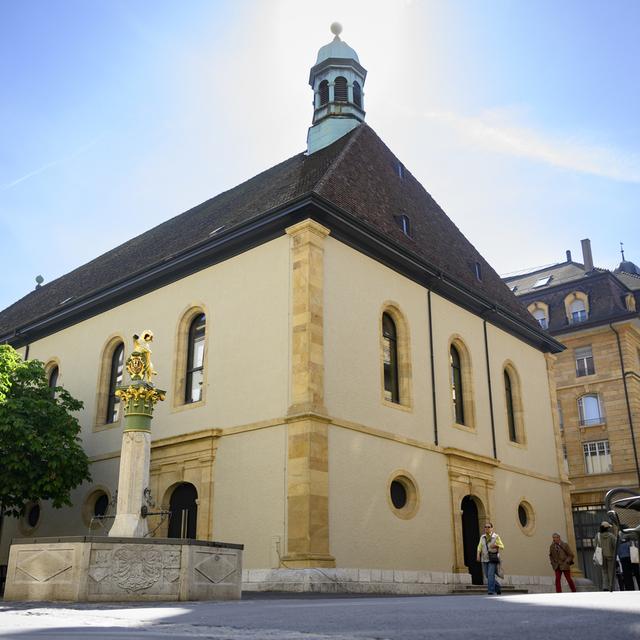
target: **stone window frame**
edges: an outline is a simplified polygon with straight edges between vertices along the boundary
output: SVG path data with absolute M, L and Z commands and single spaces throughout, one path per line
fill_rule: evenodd
M 43 520 L 43 510 L 42 502 L 38 500 L 27 502 L 24 509 L 24 514 L 19 518 L 18 526 L 21 533 L 25 535 L 33 535 L 41 525 Z M 31 526 L 28 521 L 28 516 L 31 509 L 36 506 L 39 508 L 39 513 L 38 520 L 35 526 Z
M 549 305 L 541 301 L 536 301 L 528 305 L 527 309 L 531 315 L 535 318 L 534 313 L 536 311 L 542 311 L 544 315 L 546 326 L 539 325 L 544 329 L 548 329 L 550 320 Z M 537 317 L 538 324 L 540 324 L 539 320 Z
M 516 508 L 516 521 L 521 531 L 528 536 L 533 536 L 536 528 L 536 522 L 535 511 L 532 505 L 525 497 L 521 497 Z M 519 515 L 519 510 L 522 506 L 527 516 L 527 521 L 526 525 L 522 525 Z
M 208 371 L 208 354 L 211 329 L 211 318 L 208 308 L 203 303 L 199 302 L 190 305 L 183 311 L 177 324 L 175 342 L 176 346 L 174 351 L 173 402 L 172 411 L 180 411 L 201 407 L 206 404 Z M 192 323 L 199 314 L 205 314 L 205 335 L 203 361 L 203 374 L 201 399 L 195 402 L 185 402 L 186 384 L 186 378 L 189 344 L 189 334 Z
M 107 486 L 99 484 L 100 485 L 94 485 L 86 494 L 81 507 L 81 515 L 83 523 L 87 528 L 91 527 L 91 531 L 104 528 L 99 522 L 94 521 L 92 526 L 91 524 L 91 520 L 94 514 L 95 505 L 97 501 L 102 495 L 106 495 L 110 504 L 113 498 L 111 491 Z M 112 521 L 108 523 L 112 525 Z
M 569 325 L 580 324 L 580 322 L 575 322 L 572 315 L 571 306 L 576 300 L 582 301 L 585 307 L 586 317 L 583 322 L 588 321 L 590 314 L 589 298 L 587 294 L 581 291 L 574 291 L 567 295 L 564 299 L 565 314 Z
M 578 396 L 576 400 L 578 411 L 578 421 L 579 427 L 583 429 L 593 427 L 603 426 L 606 425 L 606 413 L 605 413 L 603 400 L 600 393 L 593 391 L 586 391 Z M 591 397 L 596 399 L 598 406 L 598 418 L 586 418 L 583 406 L 583 398 Z
M 55 367 L 58 371 L 57 381 L 55 386 L 62 386 L 62 377 L 61 364 L 59 358 L 54 356 L 47 360 L 44 366 L 45 376 L 50 387 L 50 377 Z
M 100 365 L 98 373 L 98 378 L 96 390 L 96 403 L 94 421 L 94 431 L 109 429 L 117 427 L 121 424 L 123 417 L 123 411 L 119 412 L 118 420 L 114 422 L 108 422 L 106 417 L 108 402 L 113 356 L 118 346 L 122 343 L 124 346 L 123 358 L 125 362 L 127 357 L 126 342 L 121 334 L 119 333 L 110 336 L 105 342 L 101 352 Z
M 404 469 L 398 469 L 389 475 L 386 485 L 386 490 L 387 502 L 393 514 L 397 517 L 403 520 L 408 520 L 414 518 L 418 511 L 420 506 L 420 493 L 418 488 L 418 484 L 413 475 L 408 471 Z M 399 482 L 404 487 L 407 497 L 407 502 L 403 507 L 397 508 L 393 503 L 391 496 L 391 486 L 393 482 Z
M 633 293 L 629 293 L 625 295 L 624 300 L 626 309 L 631 312 L 635 312 L 637 309 L 636 301 L 635 297 Z
M 601 439 L 599 440 L 587 441 L 582 443 L 584 468 L 585 475 L 596 475 L 614 472 L 611 450 L 609 439 Z M 589 457 L 597 458 L 599 461 L 602 459 L 606 460 L 608 456 L 608 469 L 604 471 L 600 470 L 594 471 L 589 471 L 588 467 L 589 467 L 588 461 Z M 603 453 L 600 453 L 598 445 L 602 445 Z M 591 451 L 595 449 L 595 455 L 592 455 Z
M 386 406 L 406 411 L 412 411 L 412 376 L 410 335 L 408 323 L 404 314 L 397 303 L 393 301 L 384 301 L 378 316 L 379 338 L 380 380 L 381 402 Z M 383 318 L 384 313 L 390 316 L 395 325 L 396 331 L 397 360 L 399 399 L 398 403 L 390 401 L 385 398 L 384 361 L 384 351 Z
M 591 376 L 596 374 L 595 364 L 592 344 L 578 346 L 573 349 L 575 365 L 576 378 Z M 578 362 L 583 362 L 584 368 L 582 373 Z M 586 355 L 587 350 L 589 350 L 590 355 Z M 589 359 L 590 361 L 590 367 L 589 364 Z
M 462 337 L 458 334 L 454 334 L 449 338 L 446 353 L 446 357 L 449 385 L 449 399 L 451 411 L 452 425 L 457 428 L 467 431 L 476 431 L 473 373 L 472 360 L 468 347 Z M 451 371 L 450 355 L 452 346 L 456 348 L 460 358 L 462 385 L 462 399 L 465 422 L 462 424 L 456 421 L 455 409 L 453 401 L 453 394 L 454 392 Z
M 527 443 L 524 421 L 524 415 L 522 386 L 519 374 L 515 365 L 510 359 L 504 362 L 502 369 L 504 382 L 505 375 L 509 376 L 511 386 L 512 408 L 513 412 L 514 428 L 516 439 L 512 440 L 509 425 L 508 407 L 506 391 L 506 384 L 503 384 L 504 390 L 505 415 L 507 422 L 508 441 L 512 445 L 518 445 L 524 447 Z

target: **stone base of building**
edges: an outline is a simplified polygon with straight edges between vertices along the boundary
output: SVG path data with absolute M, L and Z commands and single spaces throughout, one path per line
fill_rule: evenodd
M 193 540 L 99 537 L 78 537 L 17 539 L 11 544 L 4 599 L 15 601 L 129 602 L 134 601 L 183 601 L 240 599 L 241 595 L 242 555 L 243 545 Z
M 246 591 L 302 592 L 407 595 L 446 594 L 460 591 L 460 587 L 471 584 L 471 575 L 466 573 L 459 573 L 370 569 L 323 569 L 254 569 L 244 570 L 242 576 L 242 588 Z M 555 591 L 555 576 L 529 576 L 507 575 L 500 583 L 519 592 L 546 593 Z M 579 579 L 576 583 L 580 591 L 594 590 L 590 580 Z

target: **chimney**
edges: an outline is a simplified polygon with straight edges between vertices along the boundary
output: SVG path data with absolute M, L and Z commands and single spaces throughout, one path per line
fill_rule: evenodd
M 572 257 L 571 252 L 570 250 L 566 250 L 566 260 L 567 262 L 571 262 L 572 261 Z
M 586 272 L 592 271 L 594 267 L 591 249 L 590 240 L 588 239 L 581 240 L 584 267 Z

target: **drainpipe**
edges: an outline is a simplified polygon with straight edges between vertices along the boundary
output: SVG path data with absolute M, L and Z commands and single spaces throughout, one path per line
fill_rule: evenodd
M 638 486 L 640 486 L 640 465 L 638 459 L 638 455 L 635 438 L 632 415 L 626 379 L 626 375 L 620 338 L 618 331 L 614 327 L 612 323 L 609 323 L 611 330 L 615 333 L 617 342 L 620 363 L 626 404 L 634 456 L 636 470 L 638 481 Z
M 434 427 L 434 444 L 438 446 L 438 428 L 437 413 L 436 398 L 435 375 L 435 369 L 433 343 L 432 309 L 431 294 L 430 288 L 428 291 L 428 315 L 429 333 L 430 355 L 431 384 L 432 390 L 433 421 Z
M 490 411 L 491 427 L 493 451 L 493 457 L 497 460 L 496 436 L 495 431 L 494 410 L 493 406 L 492 389 L 490 367 L 488 343 L 487 327 L 487 323 L 486 319 L 483 319 L 484 340 L 488 387 L 488 391 Z
M 27 360 L 28 362 L 29 356 L 30 345 L 28 343 L 25 347 L 25 354 L 24 359 L 25 363 Z

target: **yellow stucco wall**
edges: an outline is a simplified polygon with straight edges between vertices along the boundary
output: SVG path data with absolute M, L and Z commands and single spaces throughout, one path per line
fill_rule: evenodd
M 456 563 L 451 519 L 461 518 L 457 497 L 452 501 L 445 448 L 493 458 L 483 320 L 439 296 L 431 295 L 439 443 L 434 445 L 429 348 L 427 290 L 330 237 L 325 242 L 325 406 L 337 425 L 331 426 L 329 443 L 331 551 L 338 565 L 451 571 Z M 485 464 L 490 498 L 484 506 L 500 532 L 505 531 L 511 548 L 508 572 L 539 575 L 549 573 L 546 553 L 539 554 L 553 530 L 566 534 L 566 522 L 559 479 L 547 375 L 544 354 L 491 324 L 487 326 L 498 461 L 496 468 Z M 403 313 L 410 330 L 412 380 L 412 407 L 393 407 L 381 400 L 379 325 L 381 311 L 387 301 L 393 301 Z M 453 337 L 465 342 L 472 372 L 474 426 L 471 430 L 454 425 L 449 376 L 449 346 Z M 411 473 L 417 484 L 421 502 L 415 516 L 407 520 L 399 519 L 388 504 L 388 482 L 391 472 L 403 469 Z M 526 444 L 513 444 L 509 441 L 502 366 L 509 360 L 519 375 Z M 535 511 L 537 525 L 532 535 L 526 535 L 518 524 L 517 506 L 525 498 Z M 459 479 L 468 483 L 468 493 L 476 495 L 473 472 Z M 432 536 L 440 536 L 443 541 L 437 553 L 431 550 Z
M 446 458 L 442 455 L 335 426 L 330 429 L 330 506 L 331 550 L 336 559 L 337 566 L 411 570 L 452 571 L 453 539 L 450 533 L 450 500 L 447 482 Z M 410 519 L 399 518 L 389 505 L 389 481 L 393 475 L 409 471 L 419 489 L 419 504 L 414 517 Z
M 285 500 L 287 430 L 285 424 L 265 429 L 251 431 L 222 437 L 217 451 L 214 482 L 214 521 L 213 536 L 215 540 L 236 542 L 245 545 L 243 563 L 245 567 L 278 567 L 278 551 L 284 555 L 286 505 Z
M 83 426 L 82 439 L 90 456 L 120 449 L 121 424 L 94 433 L 95 403 L 99 364 L 104 346 L 113 335 L 123 336 L 125 343 L 125 355 L 131 351 L 131 335 L 147 328 L 154 331 L 153 362 L 158 374 L 153 380 L 157 386 L 168 391 L 168 400 L 156 406 L 153 424 L 153 438 L 157 439 L 210 427 L 222 428 L 282 416 L 288 407 L 289 299 L 289 271 L 288 238 L 282 237 L 44 338 L 30 345 L 29 357 L 46 362 L 55 357 L 60 361 L 59 383 L 86 404 L 79 417 Z M 173 397 L 177 326 L 183 314 L 192 306 L 201 306 L 207 314 L 206 400 L 203 404 L 174 406 Z
M 495 475 L 495 513 L 492 520 L 506 547 L 503 555 L 506 573 L 521 575 L 541 575 L 552 574 L 548 559 L 548 554 L 552 533 L 557 532 L 567 541 L 568 534 L 562 508 L 562 499 L 560 485 L 497 469 Z M 519 523 L 518 514 L 518 506 L 522 500 L 528 502 L 533 509 L 534 523 L 530 533 L 525 533 Z
M 433 434 L 431 423 L 431 385 L 429 375 L 429 352 L 426 295 L 425 289 L 330 237 L 325 242 L 325 319 L 324 342 L 325 364 L 325 402 L 329 415 L 388 430 L 408 437 L 432 440 Z M 411 359 L 413 366 L 411 387 L 412 407 L 408 410 L 382 403 L 380 349 L 380 321 L 383 304 L 393 302 L 402 313 L 409 327 Z

